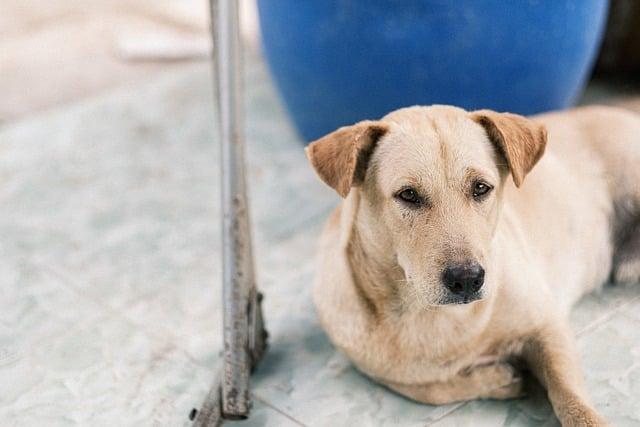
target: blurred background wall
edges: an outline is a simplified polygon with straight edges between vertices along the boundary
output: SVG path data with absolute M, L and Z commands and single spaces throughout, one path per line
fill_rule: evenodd
M 0 8 L 0 123 L 19 118 L 31 112 L 39 111 L 146 78 L 152 73 L 172 68 L 184 61 L 205 59 L 209 55 L 210 43 L 208 35 L 209 15 L 208 0 L 1 0 Z M 243 0 L 243 32 L 249 45 L 255 47 L 259 38 L 254 0 Z

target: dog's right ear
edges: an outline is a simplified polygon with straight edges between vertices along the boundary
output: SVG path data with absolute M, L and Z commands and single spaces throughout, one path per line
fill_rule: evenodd
M 388 124 L 378 121 L 363 121 L 354 125 L 343 127 L 311 143 L 306 149 L 307 157 L 321 179 L 343 197 L 348 195 L 351 187 L 361 184 L 364 178 L 368 162 L 377 142 L 388 130 Z

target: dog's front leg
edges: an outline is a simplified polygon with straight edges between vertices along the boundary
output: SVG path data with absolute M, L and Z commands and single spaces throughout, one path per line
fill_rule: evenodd
M 435 382 L 423 384 L 408 384 L 386 383 L 389 388 L 411 399 L 424 403 L 438 405 L 483 398 L 504 399 L 523 397 L 522 379 L 518 372 L 508 363 L 499 362 L 491 364 L 482 365 L 467 369 L 445 382 Z
M 561 320 L 535 334 L 525 345 L 523 355 L 533 373 L 546 388 L 549 399 L 557 416 L 564 427 L 570 427 L 605 426 L 609 425 L 589 404 L 584 387 L 583 374 L 580 368 L 578 353 L 574 347 L 573 340 L 568 327 Z

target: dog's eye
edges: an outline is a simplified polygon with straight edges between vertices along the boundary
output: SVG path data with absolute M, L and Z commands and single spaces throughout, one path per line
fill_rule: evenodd
M 473 192 L 473 197 L 478 200 L 482 198 L 487 194 L 493 189 L 490 185 L 485 183 L 481 181 L 478 181 L 474 183 Z
M 415 205 L 420 204 L 421 200 L 419 194 L 413 188 L 407 188 L 397 193 L 396 197 L 404 202 L 408 204 Z

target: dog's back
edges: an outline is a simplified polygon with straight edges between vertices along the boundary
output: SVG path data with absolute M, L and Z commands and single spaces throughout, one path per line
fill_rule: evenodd
M 544 124 L 548 132 L 548 142 L 545 154 L 521 188 L 508 187 L 505 196 L 505 212 L 503 223 L 519 222 L 528 240 L 527 248 L 534 248 L 531 255 L 544 257 L 536 266 L 544 266 L 547 282 L 555 284 L 554 294 L 567 309 L 583 294 L 601 285 L 613 270 L 615 279 L 621 281 L 637 280 L 640 273 L 640 138 L 640 118 L 632 112 L 615 108 L 596 106 L 537 116 L 532 118 Z
M 622 132 L 616 127 L 618 121 L 636 120 L 633 125 L 640 126 L 636 118 L 628 113 L 604 107 L 590 107 L 564 112 L 541 115 L 532 118 L 547 127 L 548 141 L 545 154 L 518 190 L 512 185 L 506 185 L 503 212 L 500 225 L 506 234 L 522 234 L 526 242 L 521 244 L 511 239 L 514 251 L 526 251 L 523 262 L 534 266 L 554 288 L 550 290 L 563 308 L 568 310 L 579 297 L 602 284 L 611 271 L 611 262 L 615 248 L 613 232 L 610 222 L 615 219 L 615 201 L 629 197 L 630 191 L 622 190 L 622 184 L 630 179 L 623 174 L 628 174 L 631 168 L 623 167 L 624 173 L 615 171 L 620 168 L 621 158 L 640 154 L 640 144 L 634 141 L 628 125 L 621 128 L 628 131 Z

